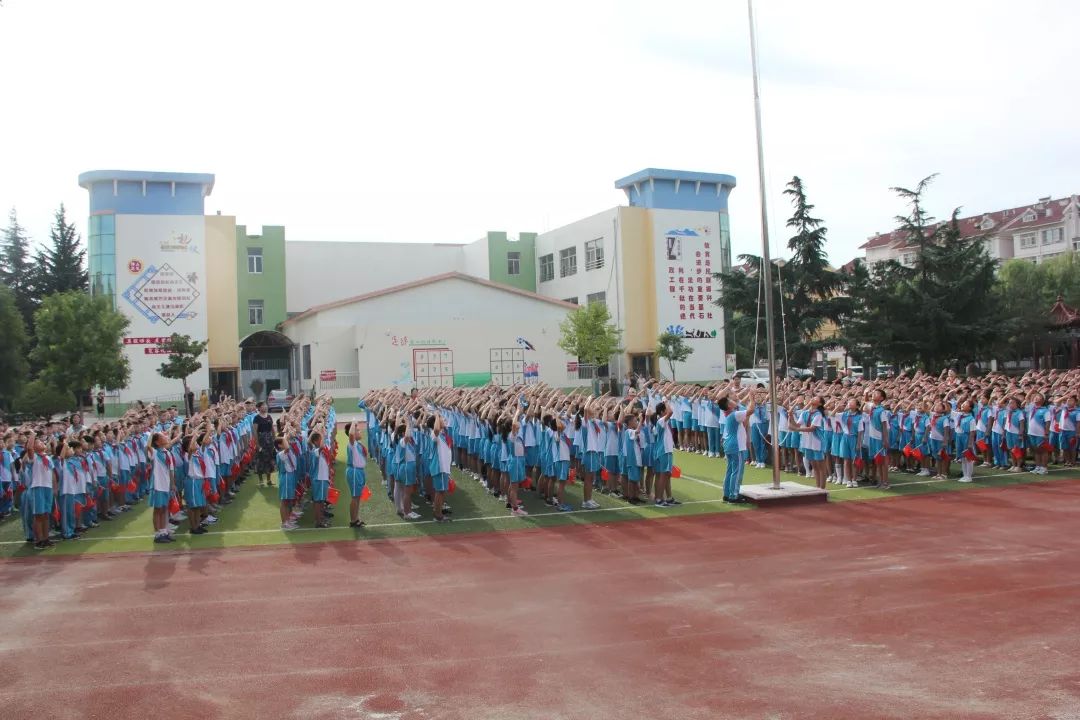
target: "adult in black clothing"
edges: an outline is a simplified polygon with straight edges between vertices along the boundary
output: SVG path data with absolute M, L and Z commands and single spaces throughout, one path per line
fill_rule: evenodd
M 254 419 L 254 428 L 257 441 L 257 451 L 255 459 L 255 471 L 259 479 L 260 487 L 264 484 L 273 488 L 271 474 L 274 469 L 274 420 L 269 416 L 266 402 L 260 402 L 257 407 L 257 414 Z

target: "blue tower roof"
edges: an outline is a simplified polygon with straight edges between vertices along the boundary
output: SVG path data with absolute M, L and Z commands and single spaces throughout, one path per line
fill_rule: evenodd
M 723 174 L 664 169 L 648 168 L 616 181 L 614 186 L 625 191 L 630 206 L 657 209 L 695 210 L 713 212 L 727 212 L 727 197 L 736 184 L 735 176 Z
M 200 215 L 204 213 L 204 198 L 212 192 L 215 179 L 214 174 L 115 170 L 95 170 L 82 173 L 78 178 L 79 185 L 90 192 L 90 213 Z

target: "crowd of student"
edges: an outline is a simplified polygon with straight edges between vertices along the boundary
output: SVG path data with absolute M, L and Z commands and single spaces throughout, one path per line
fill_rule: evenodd
M 535 489 L 549 506 L 569 512 L 564 487 L 579 477 L 583 485 L 583 509 L 597 509 L 593 491 L 620 496 L 634 504 L 649 502 L 660 508 L 680 504 L 671 493 L 674 449 L 728 460 L 724 480 L 724 501 L 737 502 L 746 465 L 763 468 L 771 463 L 773 434 L 765 388 L 744 388 L 737 380 L 704 386 L 649 381 L 621 398 L 566 393 L 541 385 L 463 389 L 432 388 L 406 395 L 397 390 L 373 391 L 364 398 L 371 456 L 378 462 L 400 516 L 418 520 L 410 502 L 418 488 L 422 497 L 434 496 L 436 520 L 448 520 L 439 509 L 454 464 L 479 481 L 515 515 L 526 515 L 520 499 L 521 488 Z M 830 482 L 853 488 L 866 481 L 887 490 L 891 471 L 947 479 L 958 461 L 960 482 L 973 482 L 975 466 L 1045 475 L 1050 464 L 1076 464 L 1079 371 L 1031 371 L 1018 378 L 995 374 L 964 378 L 949 370 L 936 377 L 921 372 L 870 381 L 785 380 L 777 385 L 777 444 L 781 471 L 811 478 L 823 489 Z
M 226 400 L 190 417 L 181 416 L 176 409 L 138 404 L 117 420 L 85 426 L 80 414 L 68 420 L 0 428 L 4 448 L 0 457 L 0 519 L 18 512 L 26 541 L 38 549 L 52 548 L 55 539 L 73 541 L 145 500 L 150 508 L 155 543 L 169 543 L 185 519 L 192 534 L 205 534 L 233 499 L 267 440 L 273 457 L 273 438 L 258 438 L 252 428 L 269 422 L 264 404 Z M 323 441 L 336 422 L 330 398 L 310 399 L 302 395 L 278 421 L 277 457 L 283 528 L 292 529 L 301 515 L 305 493 L 309 492 L 316 509 L 316 523 L 326 525 L 328 513 L 325 507 L 336 451 L 332 433 Z M 271 485 L 271 465 L 260 464 L 260 481 Z
M 560 391 L 541 384 L 506 388 L 432 388 L 405 394 L 394 388 L 369 392 L 362 401 L 368 434 L 359 422 L 344 425 L 351 528 L 363 527 L 358 505 L 371 496 L 365 479 L 368 458 L 377 462 L 399 517 L 411 522 L 421 518 L 413 501 L 430 503 L 435 522 L 451 521 L 446 495 L 454 490 L 453 465 L 501 499 L 512 515 L 525 516 L 521 492 L 532 490 L 557 511 L 570 511 L 565 486 L 581 481 L 584 510 L 598 509 L 594 491 L 661 508 L 679 505 L 670 480 L 681 473 L 673 461 L 676 450 L 726 459 L 723 500 L 738 503 L 745 467 L 770 465 L 775 435 L 781 471 L 812 477 L 820 488 L 831 482 L 856 488 L 861 480 L 888 489 L 890 473 L 901 471 L 941 480 L 950 477 L 954 461 L 960 463 L 960 482 L 973 482 L 975 465 L 1044 475 L 1052 463 L 1071 467 L 1076 463 L 1079 371 L 1031 371 L 1020 377 L 915 374 L 871 381 L 835 382 L 786 380 L 777 385 L 777 429 L 773 434 L 765 389 L 742 387 L 737 380 L 705 386 L 650 381 L 621 398 Z M 276 468 L 282 530 L 295 530 L 310 500 L 315 528 L 331 527 L 337 442 L 336 415 L 331 398 L 301 396 L 274 422 L 263 403 L 224 401 L 186 418 L 172 408 L 136 405 L 117 420 L 85 426 L 79 414 L 67 421 L 0 427 L 0 518 L 19 513 L 26 540 L 40 550 L 53 546 L 53 539 L 75 540 L 145 499 L 152 509 L 154 542 L 169 543 L 185 519 L 193 535 L 207 532 L 252 470 L 269 487 Z

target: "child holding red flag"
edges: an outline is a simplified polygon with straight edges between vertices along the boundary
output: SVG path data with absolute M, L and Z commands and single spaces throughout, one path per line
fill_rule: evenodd
M 366 487 L 366 473 L 367 451 L 363 444 L 359 423 L 346 423 L 345 431 L 348 438 L 347 453 L 347 466 L 346 477 L 351 497 L 350 508 L 350 520 L 349 527 L 358 528 L 364 527 L 364 523 L 359 516 L 359 505 L 365 491 L 369 492 Z
M 973 473 L 977 457 L 975 445 L 976 418 L 973 412 L 973 407 L 970 401 L 965 400 L 960 404 L 958 417 L 955 424 L 954 435 L 954 450 L 955 456 L 961 458 L 962 476 L 958 481 L 965 483 L 973 482 Z

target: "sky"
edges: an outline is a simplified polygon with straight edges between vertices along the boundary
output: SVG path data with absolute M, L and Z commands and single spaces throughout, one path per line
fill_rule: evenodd
M 165 3 L 138 0 L 0 0 L 0 225 L 12 206 L 36 242 L 46 240 L 53 212 L 62 201 L 83 232 L 89 202 L 76 177 L 91 168 L 215 173 L 216 185 L 205 206 L 253 227 L 284 224 L 289 240 L 471 242 L 491 230 L 543 232 L 624 203 L 613 181 L 647 167 L 727 173 L 738 178 L 729 202 L 734 253 L 761 252 L 761 229 L 747 14 L 744 0 L 546 0 L 542 3 L 205 0 Z M 868 236 L 891 229 L 903 206 L 890 189 L 938 172 L 926 205 L 939 218 L 958 206 L 968 215 L 1080 192 L 1074 28 L 1080 24 L 1080 4 L 1069 0 L 981 1 L 756 0 L 765 150 L 766 198 L 774 248 L 783 247 L 790 208 L 782 186 L 798 174 L 827 226 L 829 258 L 836 266 L 851 259 Z

